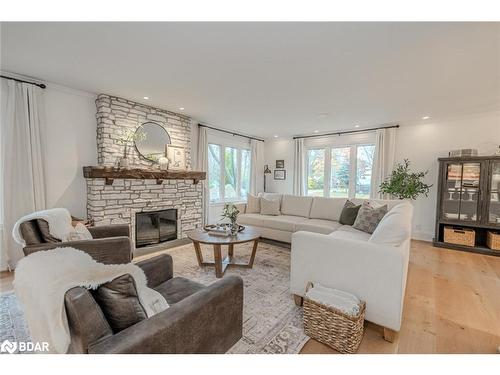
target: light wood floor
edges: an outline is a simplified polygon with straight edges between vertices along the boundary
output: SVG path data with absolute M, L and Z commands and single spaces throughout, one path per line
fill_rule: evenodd
M 500 258 L 432 247 L 430 243 L 419 241 L 412 241 L 412 245 L 403 315 L 402 328 L 395 343 L 388 343 L 382 339 L 382 328 L 370 323 L 366 323 L 364 337 L 358 353 L 495 353 L 500 345 Z M 308 354 L 337 353 L 328 347 L 312 339 L 304 347 L 300 353 Z M 0 292 L 12 290 L 13 273 L 3 272 L 0 275 Z

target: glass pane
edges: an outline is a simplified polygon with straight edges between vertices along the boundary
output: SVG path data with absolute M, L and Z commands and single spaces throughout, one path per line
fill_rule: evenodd
M 478 219 L 477 211 L 478 207 L 478 202 L 480 174 L 480 163 L 463 163 L 463 173 L 461 189 L 460 216 L 460 220 L 469 221 L 477 221 Z
M 375 145 L 363 145 L 357 147 L 356 175 L 356 186 L 355 197 L 365 199 L 370 197 L 370 189 L 374 155 Z
M 489 223 L 495 223 L 500 225 L 500 162 L 492 162 L 492 166 L 491 183 L 490 190 L 489 215 Z
M 221 170 L 221 166 L 220 153 L 221 146 L 213 144 L 209 144 L 208 149 L 208 180 L 210 196 L 210 200 L 212 201 L 221 199 L 220 192 Z
M 333 148 L 331 151 L 331 172 L 330 193 L 330 197 L 348 197 L 348 192 L 350 176 L 350 147 L 346 147 L 342 148 Z
M 225 199 L 237 199 L 237 159 L 238 149 L 230 147 L 225 147 L 225 164 L 224 189 Z
M 307 177 L 307 195 L 312 196 L 324 196 L 324 177 L 325 153 L 325 149 L 312 149 L 308 150 L 308 154 Z
M 251 150 L 241 150 L 241 162 L 240 171 L 241 175 L 240 192 L 240 198 L 246 199 L 249 192 L 250 186 L 250 172 L 251 154 Z
M 451 219 L 455 220 L 459 219 L 460 202 L 461 194 L 462 164 L 448 164 L 447 166 L 446 181 L 443 190 L 444 197 L 443 198 L 443 217 L 446 219 Z

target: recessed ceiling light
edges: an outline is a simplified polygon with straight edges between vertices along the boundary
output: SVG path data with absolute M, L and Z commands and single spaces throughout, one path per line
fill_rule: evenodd
M 314 133 L 318 133 L 320 131 L 318 130 L 314 130 Z
M 358 128 L 360 127 L 360 125 L 356 125 L 353 127 Z
M 183 107 L 179 107 L 179 110 L 183 111 L 185 108 Z
M 274 135 L 274 138 L 278 138 L 278 135 Z
M 148 96 L 144 96 L 143 99 L 148 100 L 149 100 L 149 97 Z
M 422 120 L 425 120 L 430 119 L 430 116 L 424 116 L 423 115 Z

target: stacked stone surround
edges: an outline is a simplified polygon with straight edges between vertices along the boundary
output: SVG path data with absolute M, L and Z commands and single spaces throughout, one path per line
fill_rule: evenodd
M 142 124 L 146 122 L 153 122 L 158 124 L 165 128 L 170 136 L 172 145 L 183 147 L 186 152 L 186 160 L 187 168 L 190 169 L 191 165 L 191 147 L 190 130 L 191 118 L 172 112 L 148 106 L 128 100 L 107 95 L 102 94 L 97 97 L 96 102 L 97 112 L 96 116 L 97 122 L 97 141 L 98 161 L 99 165 L 110 166 L 117 166 L 119 159 L 124 153 L 124 146 L 118 141 L 124 130 L 129 129 L 134 131 Z M 153 163 L 141 157 L 133 145 L 128 147 L 128 157 L 131 162 L 131 166 L 140 167 L 153 167 Z
M 111 185 L 105 185 L 105 179 L 99 178 L 87 178 L 87 214 L 89 219 L 93 219 L 96 225 L 127 224 L 131 225 L 131 236 L 135 245 L 135 213 L 169 209 L 177 209 L 177 226 L 178 239 L 185 238 L 188 231 L 201 227 L 203 210 L 202 203 L 202 183 L 194 184 L 192 180 L 163 180 L 159 185 L 155 179 L 115 179 Z M 96 101 L 97 111 L 97 144 L 99 165 L 108 166 L 116 166 L 119 159 L 123 154 L 123 146 L 117 141 L 123 129 L 135 129 L 144 122 L 151 121 L 161 125 L 168 131 L 173 145 L 184 147 L 186 151 L 186 164 L 191 170 L 190 137 L 190 118 L 179 114 L 147 106 L 120 98 L 103 95 L 99 95 Z M 133 167 L 147 168 L 156 167 L 151 162 L 143 159 L 132 145 L 129 149 L 129 156 Z

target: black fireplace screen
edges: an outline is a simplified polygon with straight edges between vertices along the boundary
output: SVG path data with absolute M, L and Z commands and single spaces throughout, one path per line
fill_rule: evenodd
M 144 212 L 137 212 L 136 215 L 135 225 L 136 237 L 136 247 L 141 247 L 177 239 L 177 209 L 167 209 L 167 210 Z

